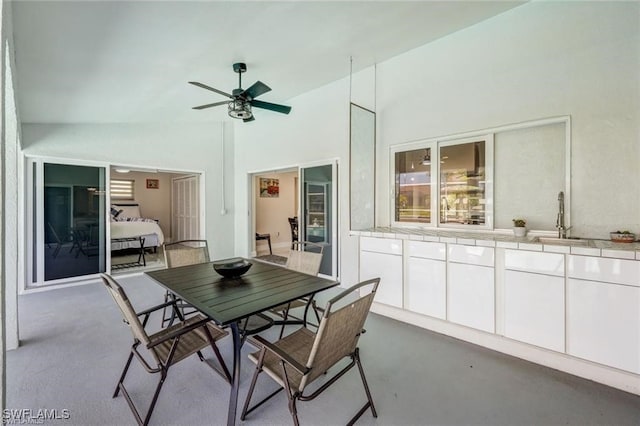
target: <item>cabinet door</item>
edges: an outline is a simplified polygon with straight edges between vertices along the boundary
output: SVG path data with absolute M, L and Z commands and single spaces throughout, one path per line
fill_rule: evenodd
M 449 295 L 448 304 L 448 317 L 449 321 L 493 333 L 495 329 L 495 315 L 494 268 L 467 264 L 449 263 L 448 288 Z
M 402 273 L 402 256 L 398 255 L 361 251 L 360 262 L 360 281 L 372 278 L 380 277 L 380 283 L 375 298 L 375 302 L 382 303 L 397 307 L 402 308 L 403 304 L 402 282 L 403 278 Z
M 573 279 L 568 279 L 567 288 L 567 352 L 572 355 L 592 361 L 635 373 L 640 375 L 640 287 Z
M 505 274 L 505 336 L 517 340 L 564 353 L 565 345 L 564 321 L 565 315 L 564 304 L 564 278 L 562 277 L 507 270 Z
M 446 263 L 442 261 L 429 259 L 409 257 L 406 284 L 408 309 L 412 311 L 446 320 Z

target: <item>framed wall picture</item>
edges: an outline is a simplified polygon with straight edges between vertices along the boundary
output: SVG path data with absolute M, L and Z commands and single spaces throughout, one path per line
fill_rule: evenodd
M 157 179 L 146 179 L 146 188 L 149 189 L 158 189 L 159 187 L 159 180 Z
M 260 197 L 264 197 L 271 198 L 279 197 L 279 179 L 264 178 L 260 178 Z

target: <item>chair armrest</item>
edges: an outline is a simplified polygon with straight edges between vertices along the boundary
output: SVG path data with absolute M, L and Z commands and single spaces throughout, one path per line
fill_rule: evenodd
M 286 363 L 290 365 L 299 372 L 304 375 L 310 371 L 310 368 L 304 366 L 278 347 L 258 335 L 252 337 L 267 350 L 271 352 L 276 356 Z
M 141 316 L 144 315 L 149 314 L 156 311 L 175 304 L 175 301 L 167 301 L 167 302 L 160 304 L 144 310 L 136 313 L 137 316 Z
M 206 325 L 211 319 L 204 318 L 200 320 L 192 323 L 181 323 L 166 329 L 155 334 L 150 336 L 150 342 L 147 346 L 147 348 L 152 348 L 163 342 L 174 339 L 198 328 Z

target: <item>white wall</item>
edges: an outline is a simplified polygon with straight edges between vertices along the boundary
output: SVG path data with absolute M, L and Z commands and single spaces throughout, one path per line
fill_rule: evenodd
M 640 194 L 635 184 L 640 178 L 639 112 L 640 108 L 640 2 L 532 2 L 514 9 L 489 20 L 378 65 L 379 173 L 379 195 L 389 200 L 389 175 L 388 146 L 407 141 L 469 131 L 553 116 L 570 115 L 573 120 L 571 221 L 574 235 L 608 239 L 609 230 L 628 229 L 640 232 Z M 389 206 L 388 201 L 377 204 L 380 224 L 389 223 Z M 559 189 L 547 194 L 552 201 L 556 198 Z M 549 217 L 548 221 L 553 224 L 556 217 Z
M 377 114 L 377 224 L 382 226 L 390 224 L 389 145 L 459 133 L 554 116 L 571 115 L 573 128 L 572 153 L 572 222 L 574 235 L 608 239 L 608 231 L 621 228 L 640 232 L 640 195 L 636 184 L 640 179 L 640 149 L 638 139 L 640 124 L 640 44 L 640 3 L 584 2 L 535 2 L 526 4 L 472 27 L 379 64 L 375 70 L 354 75 L 352 100 L 370 109 L 374 103 Z M 334 157 L 339 159 L 340 257 L 342 283 L 347 285 L 357 280 L 357 241 L 348 235 L 348 213 L 342 206 L 348 205 L 348 120 L 349 80 L 344 79 L 293 99 L 291 115 L 283 117 L 257 117 L 256 122 L 236 127 L 236 254 L 245 255 L 251 246 L 247 232 L 248 192 L 247 172 L 275 168 Z
M 270 233 L 272 248 L 282 248 L 289 249 L 291 242 L 291 232 L 289 223 L 287 218 L 297 216 L 295 177 L 299 176 L 297 172 L 286 172 L 284 173 L 271 173 L 263 174 L 255 178 L 255 185 L 256 233 Z M 279 197 L 260 197 L 259 178 L 279 179 Z M 266 241 L 256 242 L 256 248 L 262 254 L 268 254 L 268 246 Z
M 349 116 L 349 79 L 344 79 L 291 100 L 292 111 L 290 115 L 282 116 L 267 112 L 257 111 L 255 122 L 238 124 L 235 128 L 236 142 L 235 173 L 237 214 L 236 212 L 236 255 L 247 256 L 252 246 L 251 237 L 248 233 L 250 217 L 249 213 L 250 199 L 253 195 L 250 191 L 249 174 L 254 171 L 286 169 L 291 166 L 303 165 L 317 161 L 328 161 L 339 159 L 338 194 L 338 205 L 348 205 L 348 190 Z M 356 237 L 350 237 L 348 231 L 349 215 L 347 209 L 340 209 L 339 214 L 339 237 L 341 253 L 348 253 L 352 256 L 357 250 L 358 242 Z M 341 283 L 356 283 L 358 276 L 352 260 L 345 269 L 343 261 L 339 261 Z
M 3 120 L 1 125 L 2 129 L 2 154 L 0 158 L 3 163 L 2 187 L 2 212 L 1 216 L 3 248 L 0 252 L 0 256 L 3 260 L 3 269 L 0 273 L 2 280 L 2 296 L 0 300 L 2 316 L 4 327 L 2 339 L 8 350 L 17 348 L 19 344 L 18 331 L 18 305 L 17 301 L 18 275 L 19 267 L 21 263 L 18 254 L 20 248 L 17 223 L 19 215 L 19 209 L 20 189 L 18 183 L 18 177 L 20 170 L 18 159 L 19 143 L 18 113 L 16 109 L 15 94 L 13 87 L 15 78 L 15 62 L 12 49 L 13 43 L 12 32 L 11 3 L 2 2 L 2 62 L 2 108 Z
M 228 177 L 224 186 L 227 198 L 223 204 L 222 170 L 224 169 L 222 156 L 223 124 L 190 124 L 186 125 L 136 124 L 22 124 L 24 154 L 107 162 L 122 165 L 126 165 L 176 171 L 195 171 L 204 173 L 206 192 L 204 202 L 206 214 L 206 237 L 209 242 L 212 258 L 222 258 L 231 256 L 234 252 L 233 241 L 233 206 L 231 194 L 233 183 L 230 178 L 233 176 L 231 159 L 233 155 L 232 131 L 225 126 L 225 154 Z M 227 212 L 222 214 L 223 205 Z

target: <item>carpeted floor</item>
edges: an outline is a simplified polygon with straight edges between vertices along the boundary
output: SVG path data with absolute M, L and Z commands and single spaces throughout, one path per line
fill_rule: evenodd
M 367 411 L 359 421 L 358 425 L 485 425 L 489 426 L 550 425 L 640 425 L 640 397 L 377 315 L 371 313 L 365 326 L 367 332 L 360 340 L 361 357 L 378 413 L 377 420 Z M 96 283 L 19 296 L 21 348 L 6 353 L 6 409 L 69 409 L 70 419 L 43 421 L 53 425 L 136 425 L 124 397 L 111 397 L 132 342 L 132 336 L 115 304 L 101 283 Z M 230 387 L 194 356 L 171 368 L 151 421 L 151 425 L 225 425 Z M 315 400 L 298 404 L 301 425 L 344 425 L 366 400 L 358 373 L 355 368 Z M 142 274 L 118 278 L 136 310 L 141 310 L 161 302 L 165 293 L 162 288 Z M 285 398 L 282 392 L 238 424 L 253 425 L 292 425 Z M 146 409 L 158 379 L 157 375 L 149 374 L 134 360 L 126 383 L 136 403 Z M 241 408 L 254 370 L 246 355 L 256 350 L 249 343 L 243 346 L 239 402 Z M 277 387 L 264 375 L 257 381 L 256 396 L 266 395 Z M 232 351 L 231 338 L 220 341 L 221 354 L 230 364 Z M 269 340 L 274 340 L 280 330 L 276 326 L 262 335 Z M 151 330 L 159 328 L 160 316 L 155 316 L 148 322 Z M 331 294 L 318 296 L 321 305 Z M 204 356 L 214 357 L 209 349 Z
M 266 255 L 256 256 L 255 258 L 260 260 L 263 261 L 280 265 L 285 265 L 287 261 L 287 257 L 277 255 L 269 254 L 271 255 Z

